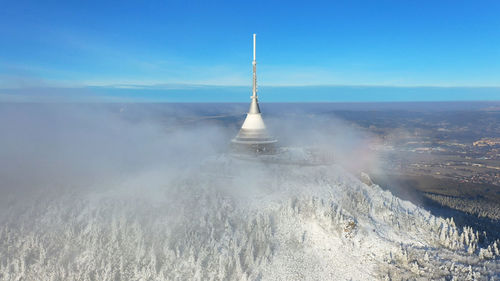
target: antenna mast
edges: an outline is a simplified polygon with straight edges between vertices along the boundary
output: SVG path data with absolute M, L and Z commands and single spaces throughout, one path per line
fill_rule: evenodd
M 257 97 L 257 85 L 256 66 L 256 34 L 253 34 L 253 63 L 252 61 L 253 69 L 253 92 L 252 99 L 256 99 Z

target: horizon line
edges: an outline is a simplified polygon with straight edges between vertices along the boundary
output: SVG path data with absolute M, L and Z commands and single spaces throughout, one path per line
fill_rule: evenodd
M 44 85 L 20 87 L 0 87 L 0 90 L 27 89 L 46 88 L 72 89 L 87 88 L 103 88 L 126 89 L 169 89 L 169 87 L 229 87 L 251 87 L 251 84 L 219 84 L 197 83 L 166 83 L 144 84 L 128 84 L 124 83 L 124 84 L 82 85 Z M 442 89 L 453 88 L 470 89 L 479 88 L 500 89 L 500 85 L 491 86 L 481 85 L 395 85 L 373 84 L 305 84 L 301 85 L 285 84 L 276 85 L 270 84 L 261 84 L 260 87 L 279 88 L 295 87 L 299 88 L 312 87 L 349 87 L 372 88 L 444 88 Z

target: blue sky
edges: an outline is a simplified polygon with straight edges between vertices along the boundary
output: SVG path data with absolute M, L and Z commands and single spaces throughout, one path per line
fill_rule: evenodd
M 251 85 L 251 33 L 258 33 L 257 56 L 261 97 L 267 92 L 270 101 L 288 101 L 287 95 L 270 92 L 295 86 L 298 93 L 289 101 L 346 101 L 339 88 L 363 86 L 363 94 L 352 93 L 351 101 L 408 100 L 500 100 L 500 1 L 296 1 L 31 1 L 1 2 L 0 17 L 0 89 L 0 100 L 30 99 L 36 89 L 57 89 L 58 93 L 78 89 L 78 95 L 101 96 L 130 100 L 141 99 L 168 101 L 178 88 L 188 87 L 190 91 L 181 91 L 187 101 L 207 101 L 214 97 L 208 89 L 233 89 Z M 239 89 L 230 100 L 246 101 L 249 97 Z M 450 88 L 458 88 L 462 93 L 457 97 L 448 93 Z M 403 90 L 381 94 L 380 87 Z M 208 85 L 204 91 L 194 91 L 192 85 Z M 418 87 L 418 94 L 411 94 L 413 87 Z M 330 96 L 327 89 L 334 89 Z

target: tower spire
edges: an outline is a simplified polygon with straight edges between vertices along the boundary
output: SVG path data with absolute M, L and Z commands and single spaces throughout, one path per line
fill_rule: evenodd
M 252 61 L 253 69 L 253 93 L 252 98 L 257 98 L 257 86 L 256 67 L 256 35 L 254 32 L 253 37 L 253 63 Z
M 256 64 L 257 66 L 256 57 L 256 35 L 254 32 L 253 37 L 253 59 L 252 63 L 253 69 L 253 84 L 251 100 L 252 99 L 250 106 L 249 113 L 251 113 L 256 114 L 261 112 L 258 104 L 257 87 L 257 83 Z

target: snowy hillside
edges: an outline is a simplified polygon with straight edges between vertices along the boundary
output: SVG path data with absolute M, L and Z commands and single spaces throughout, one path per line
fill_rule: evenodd
M 457 229 L 452 221 L 436 217 L 409 202 L 401 200 L 377 186 L 368 186 L 335 165 L 298 165 L 268 161 L 250 161 L 222 154 L 173 178 L 158 169 L 118 182 L 112 182 L 105 188 L 98 186 L 75 190 L 69 187 L 41 189 L 39 193 L 23 199 L 20 194 L 2 199 L 0 238 L 0 280 L 371 280 L 443 279 L 500 280 L 500 242 L 492 241 L 469 228 Z

